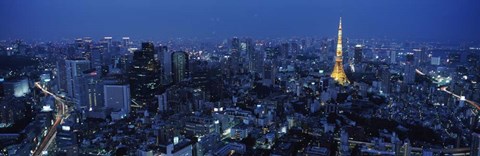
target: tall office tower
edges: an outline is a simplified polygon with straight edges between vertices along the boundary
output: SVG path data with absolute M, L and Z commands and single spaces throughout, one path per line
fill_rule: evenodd
M 83 74 L 83 72 L 89 69 L 91 69 L 90 65 L 90 61 L 81 59 L 75 59 L 71 60 L 65 60 L 66 71 L 67 91 L 67 96 L 71 98 L 79 105 L 81 104 L 80 101 L 80 90 L 79 86 L 80 84 L 79 79 Z
M 160 46 L 159 49 L 160 47 L 159 53 L 160 51 L 161 64 L 162 74 L 161 72 L 162 77 L 161 82 L 162 80 L 162 84 L 168 84 L 172 82 L 172 57 L 171 59 L 172 54 L 168 49 L 168 47 L 166 46 Z
M 229 64 L 230 70 L 229 72 L 233 74 L 238 73 L 239 69 L 240 71 L 241 55 L 241 47 L 240 40 L 236 37 L 234 37 L 231 41 L 230 49 L 230 53 Z
M 415 80 L 415 68 L 414 55 L 412 54 L 407 54 L 406 56 L 406 60 L 404 68 L 403 78 L 405 83 L 409 84 L 413 84 Z
M 180 51 L 178 52 L 174 52 L 172 55 L 172 64 L 173 78 L 173 82 L 176 83 L 177 83 L 183 80 L 189 76 L 188 55 L 186 52 Z
M 382 83 L 381 87 L 382 87 L 381 91 L 384 93 L 390 93 L 390 86 L 391 84 L 390 79 L 391 75 L 390 70 L 388 66 L 382 66 L 380 70 L 380 73 L 381 85 Z
M 470 155 L 475 156 L 479 156 L 480 154 L 480 133 L 474 132 L 473 134 L 472 132 L 472 137 L 470 149 Z
M 104 107 L 103 94 L 103 82 L 97 70 L 92 68 L 83 72 L 83 75 L 78 79 L 79 83 L 80 98 L 79 102 L 76 107 L 85 108 L 90 111 L 96 111 L 101 109 Z
M 104 37 L 104 40 L 106 44 L 105 48 L 107 49 L 107 53 L 110 53 L 111 52 L 112 44 L 112 37 Z
M 76 53 L 81 55 L 81 57 L 85 58 L 90 60 L 92 51 L 93 43 L 92 39 L 89 37 L 85 37 L 82 39 L 81 46 L 76 48 L 77 52 Z
M 62 92 L 66 92 L 67 91 L 66 70 L 66 65 L 64 60 L 60 60 L 56 62 L 56 69 L 55 67 L 56 73 L 56 78 L 58 89 L 58 91 Z
M 342 32 L 341 17 L 340 19 L 338 31 L 338 37 L 336 55 L 334 68 L 332 72 L 331 77 L 341 85 L 347 85 L 349 82 L 343 68 L 343 64 L 342 39 Z
M 164 112 L 168 111 L 167 94 L 166 92 L 159 95 L 155 95 L 157 96 L 158 104 L 159 105 L 158 109 L 160 112 Z
M 358 63 L 362 62 L 363 58 L 363 49 L 362 45 L 358 44 L 356 46 L 355 44 L 354 55 L 354 63 L 356 64 L 360 64 Z
M 256 52 L 255 59 L 255 72 L 259 74 L 261 74 L 263 72 L 265 57 L 265 51 L 259 50 Z
M 122 44 L 123 48 L 128 48 L 126 49 L 130 48 L 130 37 L 122 37 Z
M 119 119 L 123 118 L 129 115 L 131 106 L 130 91 L 130 85 L 126 84 L 106 84 L 103 86 L 104 94 L 103 92 L 104 98 L 104 100 L 106 108 L 112 109 L 113 115 L 112 113 L 112 118 Z
M 275 84 L 276 75 L 277 71 L 276 68 L 277 68 L 275 63 L 273 62 L 275 61 L 270 60 L 266 62 L 265 61 L 263 72 L 263 79 L 267 80 L 268 83 L 273 85 L 274 84 Z
M 396 62 L 397 52 L 395 51 L 390 51 L 390 63 L 392 64 L 396 64 Z
M 98 71 L 101 71 L 102 67 L 105 62 L 104 61 L 104 50 L 100 48 L 93 48 L 92 50 L 90 59 L 92 68 L 94 68 Z
M 160 82 L 163 84 L 168 84 L 165 77 L 166 73 L 165 72 L 165 59 L 166 55 L 168 52 L 168 47 L 166 46 L 160 46 L 155 49 L 156 50 L 155 55 L 155 61 L 156 59 L 158 66 L 159 64 L 159 70 Z M 170 68 L 171 68 L 171 63 L 169 64 Z M 168 71 L 171 72 L 171 69 Z M 168 62 L 170 62 L 169 60 Z
M 156 109 L 155 95 L 154 94 L 160 85 L 160 80 L 158 74 L 158 65 L 154 58 L 154 47 L 153 43 L 147 42 L 142 43 L 142 49 L 134 52 L 133 59 L 129 73 L 130 75 L 129 77 L 132 97 L 137 104 L 143 107 L 147 107 L 147 109 L 151 111 L 155 111 Z
M 248 58 L 248 67 L 247 65 L 249 72 L 253 72 L 255 67 L 256 59 L 256 57 L 255 44 L 254 44 L 252 39 L 248 38 L 245 43 L 246 47 L 246 51 Z
M 234 37 L 231 42 L 231 53 L 232 57 L 240 57 L 239 54 L 240 56 L 240 52 L 241 46 L 239 38 L 235 37 Z
M 415 63 L 414 65 L 418 67 L 423 67 L 421 66 L 425 64 L 425 63 L 429 61 L 428 55 L 427 52 L 427 48 L 423 48 L 419 49 L 415 49 L 413 50 L 415 59 Z

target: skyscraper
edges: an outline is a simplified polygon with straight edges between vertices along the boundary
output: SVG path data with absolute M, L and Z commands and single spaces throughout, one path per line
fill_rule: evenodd
M 99 73 L 97 70 L 92 68 L 92 69 L 84 71 L 82 75 L 78 78 L 80 95 L 79 101 L 80 101 L 81 106 L 86 108 L 90 111 L 96 110 L 95 111 L 104 107 L 103 94 L 103 83 Z
M 188 61 L 188 55 L 187 53 L 182 51 L 177 51 L 179 52 L 174 52 L 172 55 L 172 62 L 173 78 L 173 82 L 176 83 L 181 81 L 189 76 Z
M 160 47 L 156 48 L 156 59 L 160 66 L 161 72 L 160 70 L 161 82 L 163 84 L 169 84 L 171 81 L 171 74 L 172 70 L 171 63 L 171 54 L 168 50 L 168 47 L 166 46 L 158 46 Z
M 127 49 L 130 47 L 130 37 L 122 37 L 122 46 Z
M 390 51 L 390 63 L 392 64 L 396 64 L 396 62 L 397 52 L 395 51 Z
M 168 110 L 167 99 L 167 93 L 162 93 L 164 94 L 156 95 L 157 96 L 158 104 L 159 105 L 158 109 L 160 112 L 164 112 Z
M 248 58 L 248 68 L 249 72 L 254 72 L 255 65 L 256 61 L 256 54 L 257 56 L 255 49 L 254 44 L 252 39 L 248 38 L 245 42 L 246 47 L 246 51 Z
M 154 47 L 153 43 L 147 42 L 142 43 L 142 49 L 134 52 L 133 59 L 130 70 L 130 81 L 131 91 L 132 97 L 136 103 L 147 108 L 152 111 L 156 110 L 155 92 L 160 85 L 160 80 L 158 74 L 158 65 L 154 57 Z
M 412 54 L 407 54 L 406 56 L 406 60 L 405 65 L 403 78 L 405 83 L 410 84 L 414 83 L 415 81 L 415 68 L 414 55 Z
M 241 44 L 239 38 L 235 37 L 231 40 L 230 51 L 230 56 L 229 61 L 230 69 L 229 73 L 234 73 L 234 74 L 239 72 L 241 67 L 242 60 L 240 56 L 241 56 Z
M 71 60 L 66 60 L 65 62 L 66 66 L 66 70 L 67 90 L 67 96 L 71 98 L 76 102 L 77 106 L 83 105 L 79 102 L 81 101 L 80 96 L 81 94 L 80 89 L 81 91 L 80 84 L 80 78 L 83 74 L 83 72 L 90 69 L 90 61 L 88 60 L 78 59 L 75 59 Z
M 355 44 L 354 57 L 354 63 L 356 64 L 360 64 L 358 63 L 362 62 L 363 56 L 363 49 L 362 45 L 358 44 L 356 46 Z
M 340 84 L 343 85 L 345 85 L 349 83 L 349 82 L 343 68 L 343 64 L 342 39 L 342 32 L 341 17 L 340 19 L 338 31 L 338 37 L 335 62 L 334 68 L 332 72 L 331 77 Z
M 61 92 L 66 92 L 67 90 L 66 75 L 67 77 L 66 70 L 66 64 L 64 60 L 60 60 L 56 62 L 56 66 L 55 70 L 57 71 L 56 74 L 56 78 L 58 89 Z
M 107 53 L 110 53 L 111 51 L 112 43 L 112 39 L 114 38 L 110 37 L 104 37 L 104 40 L 106 44 L 105 48 L 107 49 Z

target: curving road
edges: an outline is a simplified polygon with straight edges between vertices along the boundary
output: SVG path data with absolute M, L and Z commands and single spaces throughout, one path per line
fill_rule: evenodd
M 57 102 L 56 101 L 57 112 L 55 121 L 53 125 L 49 128 L 47 133 L 43 140 L 42 141 L 35 150 L 33 154 L 35 156 L 41 155 L 43 151 L 45 151 L 53 140 L 55 138 L 57 130 L 57 126 L 62 123 L 63 117 L 64 116 L 66 111 L 65 112 L 66 107 L 67 107 L 65 103 L 66 101 L 60 97 L 52 93 L 46 89 L 42 86 L 41 86 L 39 82 L 35 82 L 34 86 L 38 88 L 44 93 L 50 95 L 55 98 Z
M 456 94 L 452 92 L 447 90 L 447 86 L 442 86 L 444 87 L 440 87 L 440 90 L 445 92 L 459 99 L 461 99 L 461 96 Z M 465 99 L 465 103 L 466 102 L 478 110 L 480 110 L 480 105 L 479 107 L 478 103 L 475 102 L 467 99 Z M 426 75 L 426 74 L 422 72 L 418 69 L 414 69 L 417 71 L 415 72 L 421 75 Z
M 447 90 L 447 86 L 444 86 L 440 88 L 440 90 L 445 92 L 459 99 L 463 98 L 461 96 L 456 94 L 452 92 Z M 475 102 L 467 99 L 465 99 L 465 103 L 466 102 L 478 110 L 480 110 L 480 106 L 478 105 L 479 104 Z

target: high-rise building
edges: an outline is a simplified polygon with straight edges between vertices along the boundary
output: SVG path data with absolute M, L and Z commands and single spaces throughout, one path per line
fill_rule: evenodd
M 156 57 L 157 63 L 159 63 L 161 71 L 160 70 L 161 82 L 163 84 L 169 84 L 171 81 L 171 74 L 172 70 L 171 63 L 171 54 L 168 50 L 168 47 L 166 46 L 158 46 L 160 47 L 156 48 Z
M 397 52 L 395 51 L 390 51 L 390 62 L 391 64 L 395 64 L 396 62 Z
M 341 17 L 340 19 L 338 31 L 338 37 L 335 62 L 334 68 L 331 74 L 331 77 L 338 83 L 342 85 L 347 85 L 349 82 L 343 68 L 343 64 L 342 39 L 342 32 Z
M 104 107 L 103 94 L 103 83 L 101 77 L 100 79 L 100 75 L 96 69 L 91 69 L 83 72 L 83 75 L 78 79 L 79 85 L 80 96 L 78 106 L 86 108 L 90 111 L 96 111 Z
M 239 38 L 235 37 L 231 40 L 230 51 L 230 59 L 229 57 L 230 72 L 234 74 L 242 72 L 243 68 L 244 58 L 240 57 L 242 56 L 242 43 L 241 43 Z
M 415 68 L 414 55 L 412 54 L 407 54 L 406 57 L 406 62 L 405 62 L 403 78 L 405 83 L 410 84 L 414 83 L 415 79 Z
M 125 48 L 130 48 L 130 37 L 122 37 L 122 46 Z
M 166 92 L 159 95 L 156 95 L 158 100 L 158 105 L 159 105 L 158 109 L 161 113 L 162 112 L 168 111 L 167 94 Z
M 277 67 L 275 63 L 273 61 L 269 60 L 270 61 L 265 62 L 263 72 L 263 77 L 268 83 L 266 84 L 275 84 L 276 77 L 277 71 L 276 69 Z
M 129 76 L 132 97 L 135 102 L 139 105 L 143 107 L 147 107 L 151 111 L 157 110 L 156 105 L 155 92 L 160 86 L 160 82 L 158 65 L 154 57 L 154 47 L 153 43 L 146 42 L 142 44 L 142 49 L 134 52 L 133 59 L 129 73 L 130 73 L 130 78 Z
M 83 76 L 83 72 L 90 69 L 90 61 L 81 59 L 75 59 L 73 60 L 66 60 L 65 62 L 66 66 L 66 70 L 67 90 L 67 96 L 71 98 L 75 101 L 77 105 L 81 105 L 80 100 L 80 94 L 81 96 L 80 87 L 80 83 L 79 81 L 81 76 Z
M 110 53 L 111 52 L 112 42 L 112 37 L 104 37 L 104 42 L 105 40 L 106 44 L 105 48 L 107 49 L 107 53 Z
M 415 65 L 418 66 L 425 65 L 423 64 L 428 63 L 428 53 L 427 48 L 423 48 L 419 49 L 413 49 L 415 60 Z
M 98 71 L 101 71 L 102 67 L 105 62 L 104 61 L 105 54 L 103 49 L 99 48 L 93 48 L 91 54 L 90 59 L 92 68 L 94 68 Z
M 388 66 L 382 66 L 380 69 L 380 73 L 381 85 L 382 83 L 381 87 L 381 91 L 384 93 L 390 93 L 390 87 L 391 83 L 390 79 L 391 75 L 390 68 L 389 70 Z
M 358 44 L 356 46 L 355 44 L 354 57 L 354 63 L 356 64 L 360 64 L 358 63 L 362 62 L 363 58 L 363 49 L 362 45 Z
M 255 46 L 252 40 L 253 39 L 247 38 L 245 44 L 246 42 L 246 51 L 248 58 L 248 68 L 249 72 L 254 72 L 255 70 L 256 59 L 256 55 L 257 55 L 255 50 Z
M 187 53 L 182 51 L 180 51 L 172 53 L 172 64 L 173 82 L 175 83 L 179 82 L 189 77 L 189 68 L 188 63 L 189 63 L 188 59 L 188 55 Z
M 130 91 L 130 85 L 128 84 L 106 84 L 103 86 L 104 94 L 103 92 L 104 98 L 104 100 L 106 108 L 112 109 L 112 119 L 120 119 L 128 115 L 130 111 L 131 106 Z
M 66 75 L 67 77 L 66 70 L 66 64 L 64 60 L 60 60 L 56 62 L 56 78 L 58 89 L 58 91 L 63 92 L 67 92 L 67 84 Z

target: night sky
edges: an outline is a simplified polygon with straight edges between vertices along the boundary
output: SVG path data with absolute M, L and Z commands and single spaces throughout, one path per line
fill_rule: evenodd
M 46 0 L 0 0 L 0 39 L 51 40 L 57 40 L 88 36 L 98 39 L 104 36 L 112 36 L 118 39 L 123 36 L 129 36 L 135 39 L 163 40 L 180 37 L 187 38 L 205 38 L 222 39 L 234 36 L 261 38 L 294 37 L 335 37 L 339 16 L 343 16 L 344 36 L 352 38 L 384 38 L 404 40 L 447 41 L 480 41 L 480 0 L 474 0 Z

